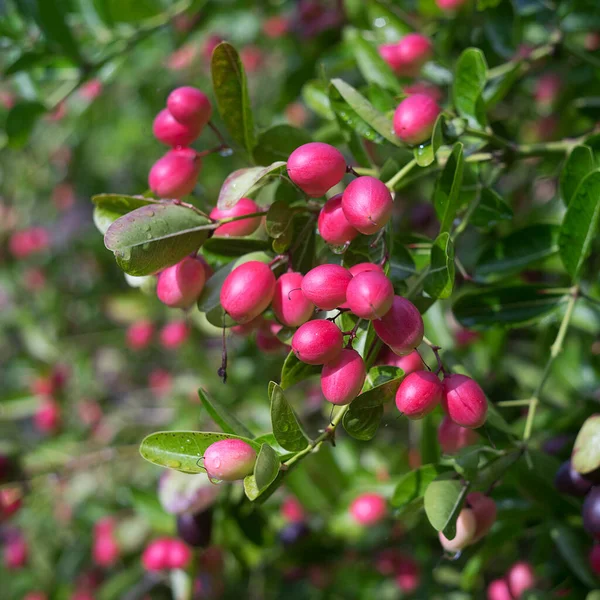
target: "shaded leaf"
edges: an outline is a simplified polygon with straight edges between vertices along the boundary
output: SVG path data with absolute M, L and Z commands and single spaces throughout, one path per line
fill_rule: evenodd
M 492 228 L 502 221 L 513 219 L 513 210 L 502 198 L 497 192 L 490 188 L 484 188 L 481 192 L 480 201 L 472 215 L 469 222 L 473 225 L 485 229 Z
M 269 386 L 269 393 L 271 400 L 271 408 L 270 410 L 273 433 L 278 443 L 285 449 L 294 452 L 298 452 L 305 449 L 308 445 L 309 441 L 300 424 L 292 408 L 289 404 L 281 387 L 275 383 L 271 382 Z
M 233 172 L 226 178 L 221 188 L 218 199 L 217 205 L 219 209 L 229 209 L 236 205 L 239 200 L 244 197 L 254 188 L 258 186 L 262 186 L 269 182 L 271 178 L 282 173 L 285 166 L 285 162 L 277 161 L 266 167 L 255 167 L 240 169 Z
M 435 480 L 441 471 L 437 465 L 433 464 L 426 464 L 409 472 L 403 476 L 395 487 L 391 500 L 392 507 L 401 508 L 417 499 L 422 498 L 430 483 Z
M 302 96 L 307 106 L 318 115 L 325 119 L 331 120 L 335 118 L 335 115 L 331 107 L 328 92 L 328 85 L 320 81 L 316 80 L 307 82 L 302 89 Z
M 557 522 L 552 527 L 550 534 L 560 554 L 571 570 L 580 581 L 586 586 L 590 588 L 597 588 L 597 579 L 590 570 L 588 558 L 589 549 L 588 545 L 585 545 L 581 535 L 566 524 Z
M 302 145 L 313 141 L 310 135 L 307 131 L 285 124 L 279 124 L 259 134 L 256 146 L 254 150 L 254 159 L 259 164 L 268 164 L 278 161 L 286 161 L 291 153 L 297 148 Z
M 471 126 L 482 126 L 486 123 L 484 102 L 482 96 L 487 77 L 487 65 L 482 51 L 476 48 L 467 48 L 459 58 L 454 73 L 454 80 L 452 91 L 454 105 L 459 115 L 467 119 Z
M 267 444 L 262 444 L 255 465 L 253 474 L 248 476 L 244 480 L 244 489 L 247 497 L 252 501 L 256 500 L 275 480 L 279 474 L 280 466 L 280 460 L 276 452 Z
M 343 426 L 347 433 L 356 439 L 364 441 L 368 441 L 374 437 L 376 433 L 383 415 L 383 405 L 368 406 L 364 406 L 359 403 L 356 407 L 352 407 L 346 412 L 343 418 Z
M 120 217 L 138 208 L 151 204 L 160 204 L 160 201 L 140 196 L 131 196 L 116 194 L 100 194 L 92 197 L 92 202 L 95 204 L 93 217 L 94 223 L 101 233 L 105 234 L 111 224 Z
M 223 256 L 233 257 L 237 256 L 241 256 L 251 252 L 266 251 L 270 250 L 271 246 L 269 241 L 254 238 L 238 237 L 227 237 L 213 236 L 205 241 L 203 246 L 206 251 Z
M 459 206 L 460 190 L 462 183 L 464 168 L 463 143 L 456 143 L 435 186 L 433 200 L 435 210 L 440 222 L 440 233 L 449 232 Z
M 455 523 L 469 488 L 459 481 L 450 479 L 443 479 L 439 478 L 430 483 L 424 495 L 424 508 L 429 521 L 435 530 L 443 532 L 445 536 L 451 539 L 456 535 L 456 530 Z
M 198 388 L 198 394 L 203 406 L 213 420 L 223 431 L 223 432 L 248 438 L 254 438 L 253 434 L 219 401 L 211 397 L 201 388 Z
M 317 365 L 309 365 L 300 361 L 291 350 L 283 364 L 281 375 L 281 388 L 284 390 L 310 377 L 321 374 L 322 367 Z
M 422 167 L 430 166 L 435 160 L 437 151 L 443 142 L 443 131 L 444 115 L 440 114 L 435 123 L 432 133 L 430 142 L 426 144 L 420 144 L 414 148 L 413 153 L 418 165 Z
M 449 297 L 452 293 L 454 285 L 455 272 L 454 255 L 454 246 L 450 234 L 446 232 L 439 235 L 434 242 L 431 249 L 430 270 L 424 282 L 424 289 L 431 297 L 436 299 Z
M 561 196 L 566 205 L 568 206 L 579 185 L 584 178 L 595 169 L 595 161 L 593 151 L 589 146 L 582 145 L 573 148 L 566 161 L 561 172 L 560 179 L 560 190 Z
M 33 129 L 38 120 L 46 111 L 45 106 L 38 102 L 32 101 L 22 101 L 13 106 L 10 110 L 6 118 L 5 129 L 8 139 L 9 146 L 13 148 L 21 148 L 26 144 Z

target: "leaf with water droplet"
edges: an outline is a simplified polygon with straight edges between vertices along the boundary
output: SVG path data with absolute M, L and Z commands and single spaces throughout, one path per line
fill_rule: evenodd
M 239 200 L 249 194 L 251 190 L 264 186 L 276 176 L 282 173 L 286 163 L 282 161 L 277 161 L 266 167 L 256 167 L 240 169 L 233 172 L 227 177 L 222 186 L 220 191 L 217 205 L 219 209 L 229 209 L 236 205 Z
M 113 222 L 122 216 L 140 207 L 155 204 L 160 204 L 159 200 L 137 196 L 132 196 L 116 194 L 100 194 L 92 197 L 92 202 L 95 204 L 93 216 L 94 223 L 101 233 L 105 234 L 108 229 Z M 149 216 L 154 216 L 154 211 L 150 211 Z
M 274 436 L 277 441 L 283 448 L 292 452 L 297 452 L 303 450 L 307 447 L 309 440 L 302 428 L 292 408 L 288 402 L 282 389 L 278 384 L 270 381 L 269 388 L 269 394 L 271 402 L 271 418 Z

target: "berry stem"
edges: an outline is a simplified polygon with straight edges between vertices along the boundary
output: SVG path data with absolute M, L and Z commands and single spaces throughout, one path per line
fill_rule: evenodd
M 197 152 L 197 156 L 201 158 L 207 156 L 211 154 L 220 152 L 228 150 L 232 150 L 231 149 L 227 144 L 221 144 L 221 145 L 205 150 Z
M 403 178 L 407 174 L 417 165 L 416 159 L 412 159 L 403 167 L 389 180 L 385 184 L 390 191 L 394 191 L 395 187 Z
M 441 347 L 434 344 L 429 340 L 425 336 L 422 341 L 427 344 L 430 348 L 434 354 L 437 362 L 437 369 L 435 372 L 436 375 L 441 372 L 445 376 L 449 374 L 449 373 L 445 368 L 439 352 L 441 349 Z
M 218 139 L 220 143 L 220 145 L 224 148 L 230 148 L 221 132 L 211 120 L 208 124 L 210 128 L 214 133 Z
M 358 172 L 350 165 L 347 165 L 346 168 L 346 173 L 348 173 L 354 175 L 355 177 L 359 177 L 360 176 Z

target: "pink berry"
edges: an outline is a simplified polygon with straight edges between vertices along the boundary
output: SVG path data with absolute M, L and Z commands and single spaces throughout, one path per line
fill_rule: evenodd
M 212 479 L 224 481 L 234 481 L 242 479 L 253 472 L 255 461 L 256 463 L 256 452 L 250 445 L 243 441 L 238 439 L 225 439 L 214 443 L 207 448 L 204 454 L 204 466 L 207 472 L 208 476 Z
M 349 510 L 352 517 L 358 524 L 366 526 L 374 525 L 380 522 L 386 517 L 387 511 L 386 501 L 381 495 L 374 493 L 364 493 L 356 498 L 351 504 Z
M 369 320 L 377 319 L 385 315 L 392 307 L 394 296 L 394 290 L 391 282 L 384 274 L 377 271 L 366 271 L 355 276 L 348 285 L 346 292 L 347 304 L 353 314 L 361 318 Z
M 490 530 L 496 520 L 497 514 L 497 508 L 493 499 L 480 492 L 472 492 L 467 495 L 466 501 L 472 510 L 475 516 L 477 528 L 473 537 L 472 544 L 483 538 Z
M 153 123 L 153 132 L 155 137 L 161 142 L 171 147 L 187 146 L 195 140 L 199 135 L 203 126 L 202 122 L 184 124 L 176 120 L 169 110 L 163 109 L 157 115 Z
M 212 111 L 212 107 L 209 99 L 203 92 L 196 88 L 188 86 L 185 86 L 174 89 L 169 95 L 167 99 L 167 109 L 176 121 L 184 125 L 195 126 L 199 124 L 203 127 L 210 119 Z
M 301 289 L 303 277 L 301 273 L 293 272 L 289 272 L 282 275 L 277 279 L 272 304 L 272 308 L 275 315 L 279 322 L 288 327 L 297 327 L 310 319 L 313 314 L 315 308 L 313 304 L 304 294 Z
M 395 134 L 404 142 L 411 145 L 416 145 L 428 141 L 431 137 L 432 132 L 436 121 L 441 111 L 436 101 L 432 99 L 429 95 L 421 94 L 414 94 L 404 99 L 397 107 L 394 114 L 393 125 Z
M 191 559 L 192 554 L 190 548 L 182 541 L 178 539 L 170 539 L 168 542 L 166 560 L 166 566 L 171 569 L 183 569 L 187 566 Z
M 275 276 L 267 264 L 257 261 L 249 261 L 238 266 L 225 278 L 220 294 L 220 301 L 224 310 L 238 323 L 247 323 L 265 311 L 273 299 L 276 283 Z
M 115 521 L 111 516 L 105 517 L 97 521 L 94 526 L 94 534 L 95 538 L 107 537 L 111 537 L 114 533 L 115 525 Z
M 447 454 L 452 454 L 457 452 L 463 448 L 472 445 L 478 441 L 478 434 L 471 429 L 458 425 L 452 421 L 450 417 L 445 415 L 438 428 L 437 435 L 438 441 L 443 452 Z
M 298 148 L 289 156 L 287 164 L 287 172 L 292 181 L 310 197 L 320 197 L 342 180 L 346 171 L 346 162 L 340 151 L 328 144 L 317 142 L 312 142 L 303 145 Z
M 470 509 L 462 509 L 456 521 L 456 535 L 450 540 L 441 532 L 439 532 L 439 538 L 443 548 L 447 551 L 454 552 L 460 551 L 471 543 L 477 527 L 474 512 Z
M 429 371 L 417 371 L 405 377 L 398 389 L 396 395 L 396 405 L 399 411 L 405 415 L 410 419 L 419 419 L 430 413 L 437 406 L 440 401 L 443 388 L 442 384 L 436 375 Z
M 343 344 L 343 338 L 342 333 L 338 327 L 330 321 L 324 320 L 314 320 L 301 325 L 295 333 L 292 339 L 292 348 L 299 360 L 305 363 L 315 365 L 320 365 L 331 362 L 338 357 L 341 352 Z
M 34 416 L 34 423 L 37 430 L 43 433 L 52 433 L 56 431 L 60 425 L 61 417 L 61 413 L 60 406 L 54 398 L 50 397 L 45 397 L 42 401 Z
M 405 36 L 397 43 L 396 48 L 395 62 L 397 66 L 395 69 L 397 74 L 404 76 L 414 76 L 418 75 L 422 67 L 433 55 L 433 46 L 429 38 L 417 33 L 410 33 Z
M 383 59 L 390 67 L 393 70 L 397 72 L 402 66 L 399 55 L 397 49 L 398 43 L 396 42 L 394 43 L 384 44 L 379 46 L 378 50 L 380 55 Z
M 160 341 L 163 347 L 167 349 L 173 349 L 178 347 L 186 341 L 189 335 L 190 331 L 189 327 L 185 321 L 173 321 L 166 324 L 162 329 L 160 333 Z
M 361 356 L 354 349 L 342 349 L 341 353 L 333 360 L 325 364 L 322 370 L 321 379 L 321 388 L 326 400 L 336 405 L 345 405 L 351 402 L 360 392 L 363 386 L 366 375 L 366 370 L 364 362 Z
M 102 535 L 95 540 L 92 549 L 94 562 L 100 566 L 111 566 L 115 564 L 119 557 L 119 547 L 111 535 Z
M 375 233 L 384 227 L 391 218 L 393 202 L 390 192 L 383 182 L 371 176 L 362 176 L 357 178 L 349 184 L 343 193 L 342 200 L 342 209 L 349 223 L 360 232 L 367 235 Z
M 18 533 L 9 538 L 6 543 L 4 550 L 4 561 L 7 569 L 12 570 L 23 568 L 27 562 L 28 558 L 28 546 L 26 541 L 22 534 Z
M 454 11 L 460 8 L 465 4 L 467 0 L 436 0 L 436 4 L 441 10 L 448 11 Z
M 409 354 L 421 343 L 424 333 L 424 326 L 422 318 L 416 306 L 409 301 L 399 296 L 395 296 L 391 309 L 380 319 L 373 321 L 375 331 L 382 341 L 390 347 L 394 353 L 400 356 Z
M 298 500 L 293 497 L 288 497 L 283 501 L 281 508 L 281 513 L 285 520 L 291 523 L 300 523 L 306 521 L 306 515 L 304 509 Z
M 423 370 L 424 366 L 423 362 L 417 351 L 414 351 L 407 355 L 403 356 L 398 356 L 391 351 L 386 345 L 382 349 L 378 358 L 378 364 L 396 367 L 402 369 L 405 375 L 418 371 Z
M 394 579 L 396 584 L 400 590 L 407 594 L 414 592 L 419 587 L 420 581 L 420 574 L 418 564 L 411 558 L 407 556 L 402 556 L 400 561 L 397 567 Z
M 145 348 L 150 344 L 154 331 L 154 326 L 151 321 L 143 320 L 139 320 L 128 327 L 126 334 L 126 339 L 128 347 L 133 350 L 139 350 Z
M 461 426 L 475 429 L 482 426 L 485 422 L 487 413 L 487 401 L 484 393 L 478 384 L 472 379 L 464 375 L 458 374 L 447 376 L 443 381 L 444 391 L 442 398 L 442 405 L 447 415 L 457 424 Z
M 536 579 L 533 567 L 528 563 L 524 561 L 520 561 L 511 566 L 506 576 L 506 578 L 511 594 L 515 600 L 519 600 L 525 591 L 535 587 Z
M 600 544 L 595 544 L 590 552 L 589 557 L 589 563 L 592 570 L 597 576 L 600 576 Z
M 191 257 L 186 257 L 178 263 L 165 269 L 159 274 L 157 286 L 157 295 L 160 301 L 170 307 L 177 308 L 187 308 L 195 302 L 202 292 L 205 282 L 205 270 L 204 266 L 198 259 Z
M 348 268 L 350 272 L 354 277 L 361 273 L 366 272 L 373 271 L 381 273 L 385 273 L 383 269 L 380 265 L 373 263 L 365 262 L 367 263 L 360 263 Z
M 487 589 L 487 600 L 513 600 L 512 596 L 509 589 L 508 584 L 505 579 L 496 579 L 491 581 Z
M 346 301 L 346 290 L 352 278 L 351 273 L 345 268 L 339 265 L 331 264 L 324 264 L 316 267 L 309 271 L 304 277 L 302 281 L 301 288 L 304 295 L 316 306 L 324 310 L 331 310 L 337 308 Z
M 215 230 L 214 235 L 223 237 L 226 236 L 243 237 L 251 234 L 258 229 L 261 223 L 262 217 L 256 216 L 224 224 L 220 226 Z M 231 209 L 220 209 L 216 207 L 210 212 L 210 217 L 215 220 L 220 220 L 234 217 L 238 217 L 255 213 L 261 212 L 259 206 L 252 200 L 248 198 L 241 198 Z
M 321 210 L 318 219 L 318 229 L 321 236 L 328 244 L 342 246 L 352 241 L 359 233 L 348 221 L 342 209 L 342 194 L 337 194 L 327 201 Z
M 153 193 L 162 198 L 180 198 L 192 192 L 196 184 L 202 165 L 201 160 L 197 153 L 191 148 L 179 148 L 168 152 L 154 163 L 150 171 L 148 180 L 149 186 Z
M 170 540 L 167 538 L 159 538 L 149 543 L 142 554 L 141 560 L 143 565 L 146 570 L 151 572 L 155 571 L 159 571 L 167 568 L 168 556 L 170 544 Z

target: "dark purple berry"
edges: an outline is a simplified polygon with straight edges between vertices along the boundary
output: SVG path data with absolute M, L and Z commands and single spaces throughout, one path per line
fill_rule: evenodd
M 279 533 L 279 539 L 284 546 L 291 546 L 309 535 L 310 531 L 305 522 L 297 522 L 288 524 L 281 529 Z
M 570 461 L 566 461 L 561 465 L 556 474 L 554 482 L 557 490 L 564 494 L 581 497 L 586 495 L 590 489 L 592 484 L 574 469 L 571 465 Z
M 590 534 L 594 536 L 600 536 L 600 487 L 593 487 L 584 500 L 582 513 L 584 529 Z
M 195 514 L 187 513 L 178 515 L 177 520 L 177 529 L 179 537 L 189 545 L 193 547 L 205 547 L 210 546 L 212 529 L 212 510 L 208 509 Z

